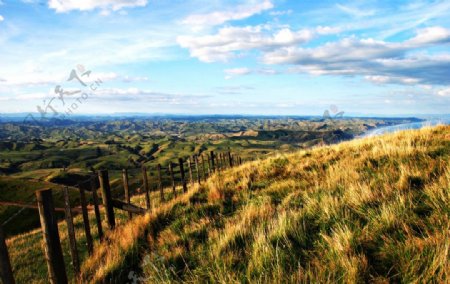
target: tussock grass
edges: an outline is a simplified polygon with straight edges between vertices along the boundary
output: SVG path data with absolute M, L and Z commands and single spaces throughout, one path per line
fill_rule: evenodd
M 202 185 L 156 209 L 149 215 L 135 219 L 110 234 L 106 243 L 101 245 L 94 256 L 83 264 L 83 280 L 91 282 L 112 281 L 131 281 L 133 277 L 146 283 L 199 282 L 238 283 L 337 283 L 374 282 L 445 283 L 450 281 L 450 164 L 450 126 L 442 126 L 364 139 L 258 160 L 215 175 Z

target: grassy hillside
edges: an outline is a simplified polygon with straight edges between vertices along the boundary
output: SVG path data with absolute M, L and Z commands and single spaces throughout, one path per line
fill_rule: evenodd
M 40 229 L 33 229 L 26 233 L 16 235 L 7 239 L 7 244 L 10 256 L 13 271 L 16 283 L 48 283 L 47 265 L 44 256 L 44 246 L 42 233 Z M 58 224 L 60 236 L 67 273 L 70 281 L 75 283 L 73 268 L 71 265 L 71 261 L 67 228 L 65 221 L 60 221 Z M 88 255 L 86 240 L 83 221 L 81 214 L 74 215 L 74 224 L 78 250 L 81 261 L 87 259 Z M 99 247 L 99 239 L 94 212 L 90 210 L 89 215 L 91 232 L 94 240 L 94 247 Z M 115 210 L 116 221 L 119 227 L 127 221 L 127 214 L 123 211 L 119 210 Z M 14 224 L 21 226 L 21 222 L 30 218 L 40 218 L 36 209 L 29 209 L 29 214 L 23 219 L 15 220 Z M 135 196 L 130 200 L 133 204 L 141 207 L 145 207 L 145 201 L 143 196 Z M 159 193 L 153 191 L 150 196 L 153 207 L 159 207 Z M 62 191 L 59 186 L 53 189 L 53 197 L 56 204 L 57 199 L 62 200 Z M 102 216 L 103 230 L 110 234 L 104 213 L 104 208 L 100 206 L 100 211 Z M 182 192 L 182 188 L 177 188 L 178 194 Z M 172 194 L 168 194 L 166 198 L 172 198 Z M 71 201 L 76 201 L 76 196 L 71 199 Z M 91 195 L 87 193 L 88 198 Z
M 149 283 L 160 282 L 210 282 L 233 283 L 266 282 L 270 283 L 289 282 L 415 282 L 450 282 L 450 164 L 450 126 L 417 131 L 407 131 L 396 134 L 342 143 L 334 146 L 322 147 L 244 164 L 240 167 L 215 175 L 204 184 L 158 208 L 152 214 L 137 218 L 109 234 L 107 243 L 97 246 L 96 253 L 83 264 L 83 281 L 95 282 L 107 280 L 122 282 L 134 279 Z

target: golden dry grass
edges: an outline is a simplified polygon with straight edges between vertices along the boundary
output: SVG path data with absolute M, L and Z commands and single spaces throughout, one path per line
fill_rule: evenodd
M 441 126 L 417 131 L 406 131 L 389 135 L 358 140 L 255 161 L 213 176 L 206 183 L 160 207 L 148 216 L 135 219 L 110 234 L 107 242 L 99 246 L 95 255 L 83 264 L 84 281 L 131 281 L 133 277 L 147 283 L 197 282 L 243 283 L 278 283 L 282 282 L 303 283 L 348 283 L 371 282 L 445 283 L 450 281 L 450 165 L 450 126 Z

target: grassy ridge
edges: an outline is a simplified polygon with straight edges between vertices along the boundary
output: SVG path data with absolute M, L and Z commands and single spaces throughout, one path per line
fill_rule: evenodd
M 83 280 L 97 282 L 108 279 L 121 282 L 136 277 L 145 282 L 220 282 L 224 283 L 249 282 L 388 282 L 448 282 L 450 278 L 449 250 L 450 246 L 450 127 L 442 127 L 402 132 L 390 135 L 354 141 L 276 157 L 250 163 L 214 176 L 206 183 L 159 209 L 152 215 L 137 219 L 111 234 L 107 245 L 101 245 L 96 254 L 85 262 L 83 268 Z

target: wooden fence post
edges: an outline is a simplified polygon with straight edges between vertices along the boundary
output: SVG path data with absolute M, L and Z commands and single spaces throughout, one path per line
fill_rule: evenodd
M 149 186 L 147 173 L 147 169 L 144 165 L 142 168 L 143 184 L 144 188 L 145 198 L 147 210 L 149 210 L 151 209 L 150 204 Z
M 172 162 L 169 162 L 169 172 L 171 177 L 172 183 L 173 195 L 176 196 L 176 183 L 173 169 L 174 165 Z
M 164 195 L 162 182 L 161 165 L 159 164 L 157 165 L 158 177 L 158 186 L 160 193 L 160 199 L 161 203 L 165 201 Z
M 203 175 L 203 178 L 206 182 L 207 177 L 206 174 L 205 163 L 203 153 L 201 156 L 202 171 Z
M 220 162 L 219 156 L 217 155 L 215 155 L 216 168 L 219 173 L 222 169 Z
M 222 153 L 219 153 L 217 156 L 217 162 L 219 166 L 219 168 L 223 171 L 225 167 L 224 166 L 222 160 Z
M 191 157 L 190 157 L 187 159 L 189 171 L 190 182 L 193 186 L 194 184 L 194 182 L 192 170 L 192 166 Z
M 233 166 L 233 162 L 231 154 L 231 152 L 227 152 L 228 157 L 229 161 L 229 167 L 232 168 Z
M 224 168 L 227 168 L 226 157 L 225 158 L 225 153 L 221 153 L 222 164 L 224 165 Z
M 201 180 L 199 168 L 198 155 L 194 155 L 194 160 L 196 169 L 197 179 L 197 183 L 200 184 L 201 182 Z
M 184 170 L 184 166 L 183 163 L 184 163 L 182 158 L 179 158 L 179 164 L 181 176 L 182 188 L 183 186 L 183 192 L 187 192 L 187 186 L 185 176 Z
M 103 233 L 101 217 L 99 207 L 99 203 L 97 191 L 97 188 L 95 180 L 94 181 L 95 176 L 92 176 L 91 183 L 91 189 L 93 198 L 95 217 L 96 215 L 96 220 L 98 232 L 98 236 L 101 241 L 103 238 Z
M 216 169 L 215 168 L 215 158 L 214 151 L 210 151 L 210 153 L 211 167 L 212 173 L 214 173 Z
M 206 155 L 207 160 L 208 172 L 208 176 L 211 176 L 212 174 L 211 159 L 209 154 L 207 152 Z
M 128 173 L 127 169 L 123 169 L 122 174 L 123 183 L 124 189 L 125 201 L 127 204 L 131 204 L 130 199 L 129 184 Z M 128 218 L 131 219 L 132 217 L 132 213 L 130 212 L 128 212 Z
M 73 219 L 71 207 L 70 203 L 69 190 L 67 186 L 63 187 L 64 193 L 65 215 L 69 240 L 69 243 L 72 261 L 74 272 L 77 277 L 79 276 L 80 272 L 80 268 L 78 252 L 76 240 L 74 227 L 73 223 Z
M 104 204 L 107 219 L 110 229 L 114 229 L 115 227 L 115 220 L 114 211 L 112 203 L 110 187 L 108 171 L 106 170 L 101 170 L 99 173 L 99 178 L 100 186 L 102 194 L 103 206 Z
M 0 272 L 1 280 L 2 280 L 4 284 L 14 284 L 15 282 L 12 270 L 5 238 L 4 232 L 2 226 L 0 226 Z
M 79 188 L 80 196 L 80 200 L 82 212 L 83 221 L 85 230 L 86 241 L 89 255 L 92 255 L 93 251 L 93 241 L 90 229 L 90 224 L 88 214 L 85 192 L 84 188 L 80 186 Z
M 223 163 L 226 165 L 224 166 L 228 168 L 229 166 L 227 162 L 227 154 L 225 153 L 223 153 L 222 157 L 223 159 Z
M 50 283 L 55 284 L 64 283 L 68 283 L 64 261 L 61 246 L 54 206 L 51 189 L 45 189 L 43 190 L 36 191 L 37 200 L 43 236 L 45 244 L 45 254 L 47 262 Z

